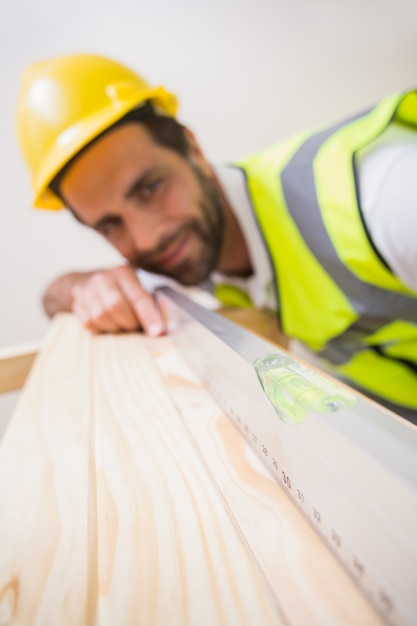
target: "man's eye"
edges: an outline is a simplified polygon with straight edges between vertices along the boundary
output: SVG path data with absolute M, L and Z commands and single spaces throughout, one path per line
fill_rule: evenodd
M 143 186 L 141 190 L 141 194 L 142 198 L 148 199 L 149 198 L 156 192 L 160 185 L 162 181 L 159 177 L 158 179 L 153 180 Z
M 100 234 L 107 238 L 114 236 L 117 232 L 121 225 L 121 220 L 117 218 L 107 220 L 96 229 L 100 232 Z

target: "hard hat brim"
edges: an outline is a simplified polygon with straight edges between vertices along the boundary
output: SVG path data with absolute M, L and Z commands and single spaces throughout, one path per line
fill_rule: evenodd
M 32 186 L 35 192 L 35 197 L 33 203 L 34 208 L 53 210 L 58 210 L 64 208 L 62 201 L 48 186 L 55 177 L 68 163 L 73 158 L 86 146 L 103 132 L 114 124 L 131 110 L 150 101 L 169 116 L 175 116 L 178 107 L 177 98 L 162 87 L 158 87 L 141 94 L 140 99 L 136 96 L 122 102 L 118 101 L 109 106 L 97 111 L 68 128 L 60 134 L 45 157 L 41 168 L 32 182 Z

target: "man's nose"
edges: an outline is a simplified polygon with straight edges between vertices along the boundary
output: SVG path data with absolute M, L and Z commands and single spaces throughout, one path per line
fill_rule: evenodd
M 157 247 L 160 236 L 158 221 L 154 216 L 135 215 L 127 222 L 127 226 L 130 238 L 135 248 L 139 253 L 144 254 L 151 252 Z

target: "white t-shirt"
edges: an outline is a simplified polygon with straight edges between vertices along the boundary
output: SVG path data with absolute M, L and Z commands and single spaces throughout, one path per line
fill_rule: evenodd
M 359 185 L 360 200 L 363 214 L 373 241 L 393 272 L 412 290 L 417 291 L 417 132 L 398 124 L 392 124 L 378 139 L 358 153 Z

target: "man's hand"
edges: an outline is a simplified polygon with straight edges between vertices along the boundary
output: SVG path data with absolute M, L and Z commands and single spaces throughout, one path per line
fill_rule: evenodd
M 134 269 L 128 266 L 123 266 L 112 269 L 85 273 L 74 273 L 61 277 L 50 286 L 44 297 L 44 304 L 46 312 L 51 316 L 60 311 L 71 311 L 75 313 L 85 327 L 94 332 L 108 332 L 131 331 L 141 328 L 148 334 L 155 336 L 163 334 L 165 329 L 160 312 L 152 296 L 141 286 Z

